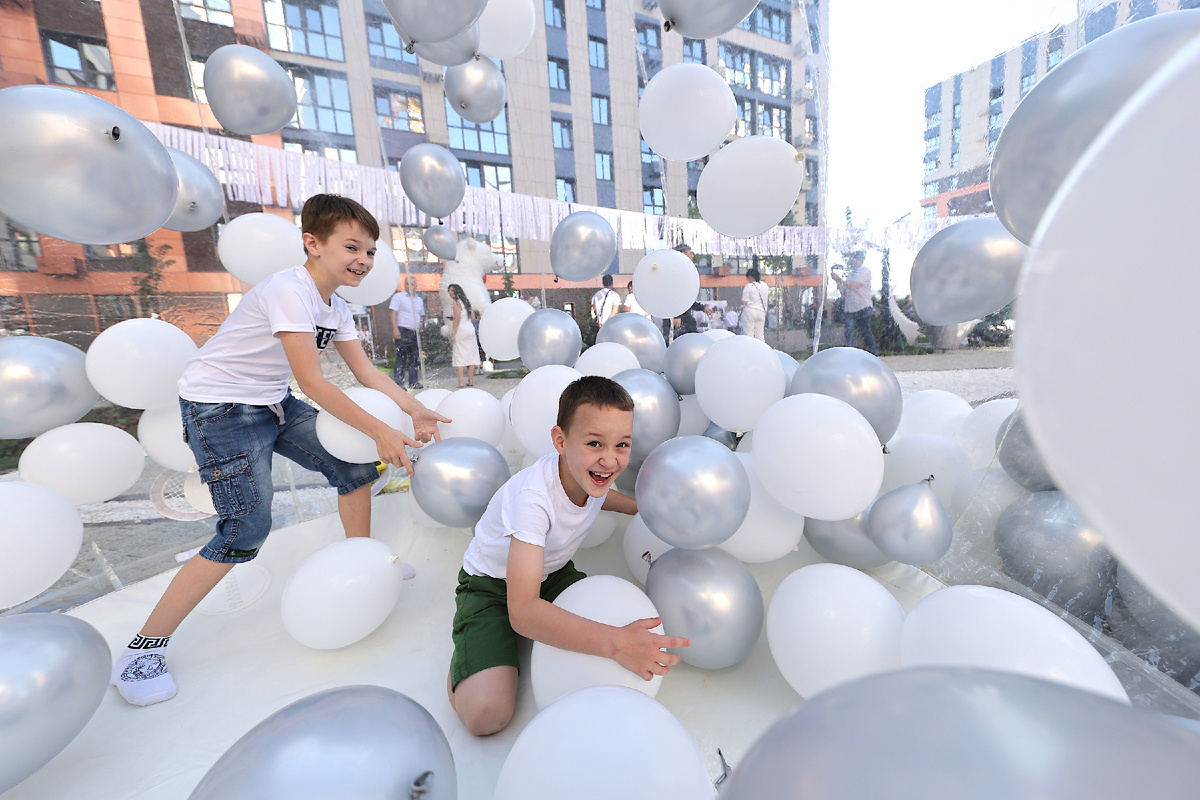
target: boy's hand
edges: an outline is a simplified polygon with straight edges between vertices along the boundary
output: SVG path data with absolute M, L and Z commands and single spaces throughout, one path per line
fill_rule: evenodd
M 682 637 L 674 637 L 652 633 L 651 630 L 661 624 L 661 618 L 650 618 L 635 621 L 619 629 L 614 645 L 616 650 L 611 657 L 623 667 L 647 681 L 651 680 L 655 675 L 666 675 L 670 667 L 679 663 L 681 659 L 678 655 L 664 652 L 663 648 L 677 648 L 690 646 L 690 640 Z
M 437 422 L 450 423 L 452 420 L 436 413 L 435 411 L 426 408 L 411 416 L 416 437 L 421 442 L 440 441 L 440 433 L 437 426 Z
M 411 477 L 414 473 L 412 465 L 405 448 L 410 447 L 419 448 L 423 446 L 394 428 L 388 428 L 375 439 L 380 460 L 398 467 L 403 467 Z

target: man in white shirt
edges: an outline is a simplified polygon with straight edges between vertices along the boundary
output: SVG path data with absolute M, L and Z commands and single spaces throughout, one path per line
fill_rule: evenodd
M 637 300 L 633 288 L 633 282 L 629 281 L 627 285 L 628 292 L 622 305 L 623 312 L 635 313 L 650 318 L 651 316 L 640 304 Z
M 405 280 L 405 291 L 395 293 L 389 304 L 396 354 L 396 359 L 392 378 L 402 388 L 423 388 L 418 376 L 419 358 L 419 349 L 417 331 L 425 325 L 425 309 L 423 299 L 416 294 L 416 277 L 408 276 Z
M 591 300 L 592 317 L 599 329 L 615 313 L 620 304 L 620 298 L 618 293 L 612 289 L 613 279 L 610 274 L 605 274 L 602 278 L 602 289 L 594 294 Z
M 830 273 L 844 299 L 845 335 L 844 345 L 848 347 L 856 346 L 856 331 L 861 331 L 865 349 L 873 355 L 877 353 L 877 344 L 870 326 L 870 321 L 875 309 L 871 292 L 871 271 L 864 266 L 864 253 L 855 252 L 848 255 L 848 275 L 843 279 L 835 273 Z

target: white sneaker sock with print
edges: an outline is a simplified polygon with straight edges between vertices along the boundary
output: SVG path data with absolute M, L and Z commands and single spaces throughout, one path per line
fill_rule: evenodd
M 170 637 L 146 637 L 139 634 L 116 660 L 112 672 L 111 681 L 125 700 L 134 705 L 145 706 L 169 700 L 177 694 L 177 687 L 167 668 L 165 654 Z

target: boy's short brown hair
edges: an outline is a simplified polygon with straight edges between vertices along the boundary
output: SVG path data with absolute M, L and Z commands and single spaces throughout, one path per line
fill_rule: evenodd
M 310 233 L 322 242 L 327 240 L 339 223 L 346 221 L 356 222 L 368 233 L 373 241 L 380 239 L 380 230 L 378 222 L 368 210 L 356 201 L 339 195 L 329 194 L 318 194 L 308 198 L 301 211 L 301 228 L 303 233 Z
M 615 381 L 601 376 L 587 375 L 579 378 L 566 387 L 560 397 L 557 424 L 565 433 L 569 428 L 579 407 L 586 404 L 602 407 L 607 407 L 629 412 L 634 411 L 634 401 L 625 388 Z

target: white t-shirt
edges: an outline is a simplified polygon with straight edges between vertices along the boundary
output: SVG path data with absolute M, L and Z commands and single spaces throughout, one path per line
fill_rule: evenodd
M 844 310 L 848 313 L 860 311 L 873 305 L 871 289 L 871 283 L 872 277 L 870 269 L 864 266 L 860 266 L 849 273 L 845 279 L 846 283 L 854 282 L 860 284 L 857 288 L 846 288 L 844 293 L 845 297 Z
M 186 363 L 178 385 L 180 396 L 190 401 L 214 403 L 234 402 L 252 405 L 268 405 L 281 402 L 288 390 L 291 367 L 277 334 L 283 332 L 306 332 L 315 334 L 318 349 L 323 351 L 330 341 L 352 341 L 358 338 L 351 313 L 343 299 L 333 294 L 329 305 L 323 301 L 311 276 L 304 266 L 296 266 L 271 275 L 250 289 L 211 339 Z
M 395 312 L 397 325 L 402 329 L 417 330 L 421 318 L 425 316 L 425 310 L 422 298 L 418 295 L 409 295 L 406 291 L 396 292 L 389 304 L 389 310 Z
M 634 313 L 647 317 L 651 317 L 644 309 L 637 300 L 633 291 L 631 289 L 627 294 L 623 303 L 628 309 L 628 313 Z
M 544 548 L 543 580 L 570 560 L 602 510 L 605 497 L 589 497 L 584 506 L 577 506 L 568 497 L 559 476 L 559 454 L 553 453 L 543 457 L 511 478 L 493 496 L 475 529 L 474 536 L 464 555 L 463 568 L 468 574 L 505 579 L 510 536 L 523 542 Z
M 769 294 L 769 287 L 762 281 L 749 283 L 743 288 L 742 297 L 742 308 L 743 312 L 750 309 L 760 309 L 765 316 L 767 299 Z
M 619 304 L 620 300 L 619 294 L 610 288 L 603 288 L 594 295 L 591 302 L 593 313 L 599 325 L 603 325 L 615 312 Z

